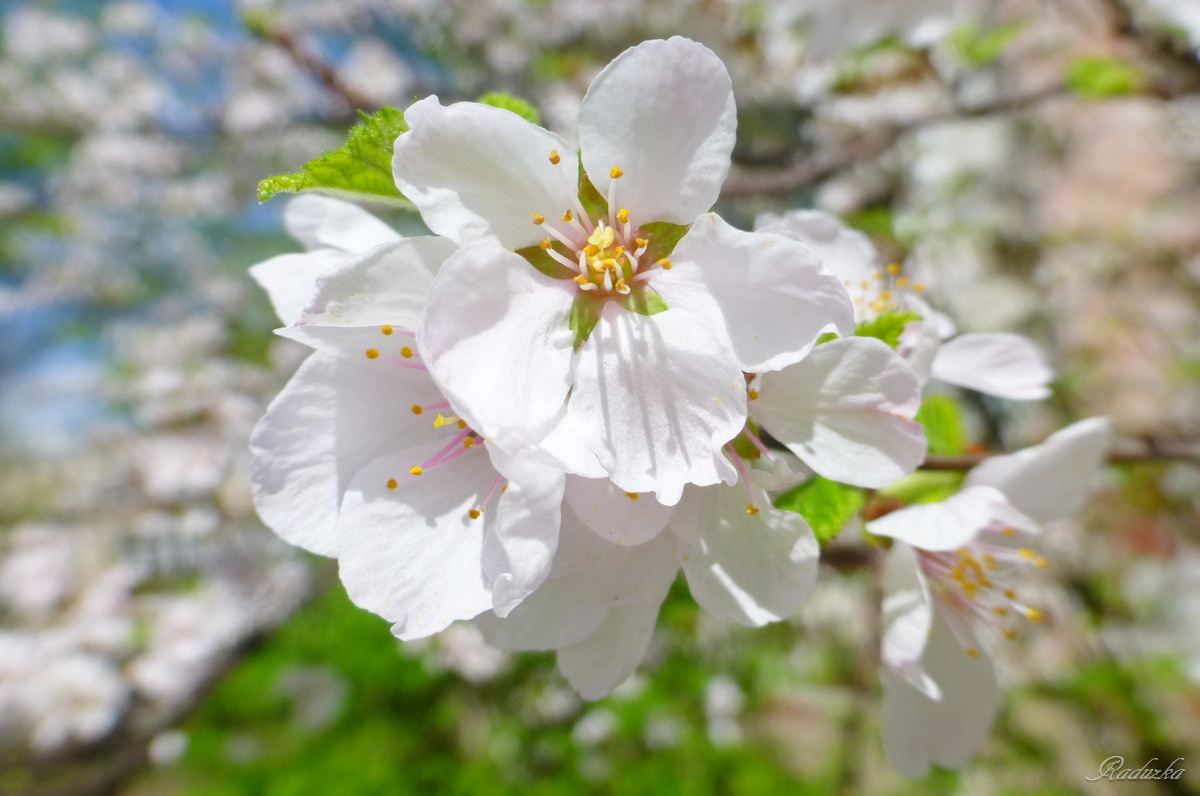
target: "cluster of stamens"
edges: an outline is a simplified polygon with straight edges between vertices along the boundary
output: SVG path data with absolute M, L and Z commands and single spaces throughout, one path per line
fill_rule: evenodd
M 572 277 L 581 290 L 607 294 L 628 295 L 636 283 L 649 277 L 657 268 L 671 269 L 671 261 L 665 257 L 651 263 L 643 260 L 650 245 L 649 237 L 631 221 L 630 211 L 617 205 L 616 185 L 624 173 L 619 167 L 610 171 L 607 219 L 591 220 L 576 196 L 573 208 L 569 208 L 560 216 L 564 226 L 560 226 L 539 213 L 533 213 L 532 221 L 549 235 L 539 243 L 548 256 L 576 274 Z M 551 163 L 558 163 L 561 159 L 556 150 L 549 155 Z
M 861 322 L 872 319 L 887 312 L 905 309 L 904 297 L 909 294 L 923 292 L 925 287 L 921 282 L 914 283 L 907 277 L 902 275 L 902 266 L 898 264 L 890 264 L 886 269 L 872 273 L 866 280 L 842 280 L 853 300 L 857 320 Z

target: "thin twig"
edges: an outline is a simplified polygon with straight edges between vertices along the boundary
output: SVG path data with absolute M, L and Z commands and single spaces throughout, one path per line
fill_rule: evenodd
M 283 49 L 297 64 L 309 72 L 334 95 L 352 109 L 371 109 L 375 107 L 375 103 L 344 82 L 335 69 L 328 61 L 310 48 L 304 46 L 291 32 L 275 26 L 256 26 L 252 29 L 266 40 L 271 42 Z

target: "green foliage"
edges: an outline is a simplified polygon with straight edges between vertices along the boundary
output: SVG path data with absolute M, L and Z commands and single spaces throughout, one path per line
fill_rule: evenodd
M 396 138 L 408 129 L 401 111 L 391 108 L 383 108 L 372 116 L 360 111 L 361 122 L 351 130 L 345 145 L 306 164 L 298 172 L 264 179 L 259 183 L 258 196 L 260 202 L 265 202 L 279 193 L 310 191 L 356 200 L 378 202 L 410 210 L 413 206 L 396 188 L 392 174 L 392 157 Z
M 1022 22 L 1013 22 L 991 30 L 984 30 L 976 25 L 966 25 L 957 29 L 951 34 L 950 41 L 964 62 L 976 68 L 989 65 L 1003 55 L 1008 46 L 1023 29 Z
M 536 269 L 545 275 L 555 279 L 572 279 L 577 273 L 552 257 L 546 250 L 542 249 L 540 245 L 536 245 L 517 250 L 516 253 L 524 258 Z M 553 246 L 556 251 L 564 256 L 570 256 L 561 243 L 554 242 Z
M 880 339 L 890 347 L 894 349 L 898 346 L 906 324 L 923 319 L 920 315 L 910 312 L 891 311 L 883 314 L 873 320 L 861 322 L 854 333 L 858 336 L 869 337 Z
M 801 514 L 812 528 L 819 542 L 824 545 L 836 537 L 847 523 L 862 509 L 866 499 L 865 491 L 860 488 L 846 485 L 816 476 L 808 481 L 795 487 L 781 495 L 775 502 L 776 507 Z
M 939 502 L 958 492 L 965 477 L 965 473 L 944 471 L 918 471 L 880 490 L 878 494 L 895 498 L 907 504 L 918 504 Z
M 672 254 L 678 243 L 686 234 L 691 225 L 678 225 L 667 222 L 653 222 L 642 225 L 641 229 L 646 235 L 649 242 L 647 250 L 643 257 L 646 262 L 655 262 Z
M 578 291 L 571 309 L 569 319 L 569 327 L 574 335 L 574 349 L 578 351 L 587 340 L 599 321 L 606 299 L 591 294 L 583 291 Z
M 513 112 L 532 124 L 540 124 L 540 116 L 537 110 L 532 104 L 521 98 L 502 92 L 491 92 L 480 97 L 477 102 Z
M 915 418 L 924 428 L 929 445 L 928 452 L 933 455 L 955 456 L 965 453 L 965 435 L 962 415 L 956 399 L 948 395 L 934 394 L 925 398 Z
M 1071 91 L 1085 99 L 1100 99 L 1137 93 L 1145 87 L 1146 77 L 1136 66 L 1117 58 L 1105 56 L 1085 56 L 1077 59 L 1069 66 L 1066 76 L 1066 84 Z

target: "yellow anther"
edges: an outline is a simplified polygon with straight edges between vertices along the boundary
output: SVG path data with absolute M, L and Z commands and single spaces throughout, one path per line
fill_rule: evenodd
M 574 281 L 581 285 L 588 284 L 588 280 L 581 274 L 574 277 Z
M 748 392 L 748 399 L 752 401 L 758 399 L 759 395 L 758 390 L 751 388 Z
M 884 278 L 884 274 L 881 272 L 875 272 L 871 274 L 871 280 L 881 280 Z
M 556 165 L 561 162 L 561 156 L 557 150 L 552 150 L 549 156 L 549 160 L 552 164 Z
M 617 220 L 623 224 L 629 221 L 630 214 L 628 209 L 623 208 L 618 211 L 616 216 Z
M 1032 549 L 1026 548 L 1021 548 L 1018 552 L 1021 557 L 1028 559 L 1033 559 L 1036 557 L 1036 553 Z
M 389 479 L 386 483 L 386 485 L 389 490 L 393 490 L 397 489 L 398 485 L 398 481 L 395 479 Z
M 994 613 L 999 616 L 1005 616 L 1008 614 L 1008 610 L 1003 606 L 996 606 L 992 609 Z
M 618 167 L 613 167 L 610 171 L 610 178 L 614 179 L 618 179 L 622 177 L 624 173 L 622 169 Z
M 611 227 L 598 227 L 588 239 L 589 244 L 596 246 L 598 250 L 607 249 L 613 245 L 616 235 L 615 230 Z
M 970 658 L 976 658 L 980 655 L 980 651 L 976 648 L 972 647 L 967 647 L 966 652 Z
M 617 246 L 614 252 L 614 257 L 618 258 L 624 254 L 626 250 L 624 246 Z
M 457 427 L 461 430 L 467 428 L 467 422 L 461 419 L 457 421 Z
M 544 250 L 548 250 L 552 248 L 553 242 L 552 238 L 547 238 L 540 242 L 540 247 Z
M 658 259 L 657 264 L 665 270 L 670 270 L 673 265 L 669 258 L 663 258 L 659 260 Z
M 424 471 L 422 467 L 418 465 L 415 465 L 410 468 L 410 474 L 414 476 L 418 476 L 422 475 Z
M 901 272 L 901 265 L 894 263 L 890 265 L 886 269 L 889 274 L 897 274 Z
M 986 569 L 993 570 L 997 568 L 997 564 L 995 558 L 989 553 L 985 553 L 983 557 L 983 564 Z
M 380 327 L 383 335 L 389 335 L 393 334 L 393 327 L 390 325 L 384 325 Z
M 470 509 L 468 512 L 469 517 L 472 519 L 478 519 L 481 514 L 481 510 L 475 509 Z
M 589 243 L 584 249 L 585 255 L 589 257 L 595 257 L 600 251 L 599 247 L 593 244 Z
M 1051 566 L 1051 562 L 1047 559 L 1043 557 L 1040 557 L 1034 560 L 1034 565 L 1040 568 L 1047 568 Z
M 901 277 L 896 280 L 897 287 L 902 288 L 908 286 L 909 282 L 908 278 L 904 277 Z
M 620 278 L 615 282 L 614 288 L 618 293 L 622 294 L 626 294 L 630 292 L 630 289 L 624 279 L 625 278 Z
M 1003 635 L 1006 639 L 1011 640 L 1016 639 L 1017 635 L 1016 631 L 1009 629 L 1005 629 L 1001 631 Z
M 869 281 L 865 280 L 861 280 L 860 285 L 861 288 L 865 290 L 870 288 L 870 284 Z
M 921 292 L 925 290 L 925 284 L 917 282 L 919 283 L 914 283 L 912 287 L 915 292 Z
M 415 404 L 411 406 L 411 410 L 414 415 L 420 415 L 424 413 L 424 409 L 420 404 Z
M 408 359 L 413 357 L 414 353 L 412 347 L 405 346 L 400 349 L 400 353 L 402 357 Z
M 533 223 L 536 225 L 542 225 L 545 221 L 545 217 L 537 213 L 533 213 L 532 216 Z
M 436 428 L 451 424 L 458 419 L 454 416 L 447 418 L 443 414 L 439 413 L 433 422 L 433 426 Z
M 625 492 L 625 495 L 631 500 L 635 501 L 639 499 L 638 493 L 629 492 Z
M 1026 615 L 1029 620 L 1035 622 L 1042 622 L 1045 617 L 1044 613 L 1038 609 L 1030 608 L 1026 610 Z
M 562 220 L 565 222 L 571 222 L 574 218 L 572 210 L 568 209 L 562 216 Z
M 469 437 L 463 441 L 464 448 L 469 449 L 473 447 L 476 440 Z
M 647 247 L 649 243 L 648 240 L 641 238 L 636 238 L 635 243 L 637 248 L 642 248 Z
M 879 296 L 880 299 L 885 301 L 891 298 L 892 294 L 891 291 L 885 291 L 880 291 Z
M 1016 529 L 1009 527 L 1005 527 L 1001 532 L 1003 536 L 1009 537 L 1013 537 L 1016 533 Z
M 370 359 L 374 359 L 378 358 L 380 354 L 378 350 L 374 348 L 368 348 L 365 353 L 366 357 Z
M 1015 590 L 1011 589 L 1007 589 L 1003 591 L 1005 597 L 1011 600 L 1016 598 L 1016 594 Z
M 750 516 L 758 515 L 760 512 L 759 508 L 750 503 L 747 507 L 747 514 L 752 515 Z

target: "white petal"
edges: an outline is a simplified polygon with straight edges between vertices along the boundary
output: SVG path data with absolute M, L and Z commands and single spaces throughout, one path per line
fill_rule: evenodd
M 494 466 L 508 483 L 499 497 L 484 540 L 483 553 L 484 571 L 492 583 L 493 604 L 496 615 L 505 616 L 548 577 L 558 542 L 565 478 L 564 473 L 540 465 L 513 459 L 492 446 L 487 446 Z
M 455 408 L 485 437 L 512 454 L 544 437 L 558 419 L 570 387 L 570 372 L 573 355 L 568 320 L 573 294 L 563 281 L 543 276 L 519 256 L 489 244 L 480 244 L 460 250 L 445 263 L 434 282 L 418 339 L 425 362 Z
M 422 476 L 409 476 L 409 468 L 432 457 L 441 447 L 440 443 L 423 448 L 382 456 L 373 460 L 353 478 L 344 497 L 337 530 L 339 571 L 348 595 L 354 603 L 395 623 L 392 632 L 404 640 L 424 637 L 443 629 L 456 620 L 471 618 L 492 607 L 491 588 L 481 566 L 485 520 L 470 518 L 468 511 L 481 503 L 497 474 L 484 450 L 474 450 L 445 464 L 427 468 Z M 390 478 L 400 483 L 395 490 L 387 487 Z
M 928 643 L 923 663 L 926 670 L 940 688 L 942 699 L 938 701 L 931 699 L 886 667 L 881 671 L 884 687 L 883 724 L 886 754 L 890 765 L 903 776 L 922 777 L 931 764 L 956 769 L 966 764 L 987 739 L 1000 702 L 1000 695 L 991 661 L 985 656 L 970 657 L 953 635 L 939 615 L 934 621 L 933 633 Z
M 287 254 L 276 256 L 249 268 L 250 276 L 266 291 L 279 320 L 288 327 L 298 321 L 304 309 L 314 292 L 317 277 L 351 256 L 337 249 L 321 249 L 316 251 L 300 254 Z
M 897 541 L 887 555 L 882 575 L 883 599 L 881 609 L 883 630 L 881 646 L 881 658 L 883 662 L 929 698 L 937 700 L 941 698 L 940 689 L 924 670 L 921 661 L 933 622 L 934 606 L 925 578 L 921 572 L 913 549 L 904 542 Z
M 977 534 L 991 526 L 1005 526 L 1029 533 L 1038 533 L 1039 529 L 1034 521 L 1017 511 L 999 490 L 986 486 L 970 486 L 943 501 L 935 503 L 915 505 L 893 512 L 867 524 L 867 530 L 872 534 L 899 539 L 915 547 L 931 551 L 941 551 L 957 549 L 974 539 Z
M 1048 385 L 1055 375 L 1045 363 L 1039 351 L 1027 338 L 1015 334 L 995 333 L 991 334 L 964 334 L 944 343 L 933 360 L 932 375 L 936 379 L 998 397 L 1016 400 L 1039 400 L 1051 395 Z
M 875 488 L 884 486 L 912 472 L 924 458 L 927 445 L 922 427 L 911 420 L 919 407 L 921 388 L 915 373 L 896 353 L 879 340 L 855 337 L 829 341 L 815 348 L 807 359 L 780 372 L 764 374 L 759 381 L 759 397 L 749 405 L 754 417 L 768 431 L 821 476 L 845 483 Z
M 604 309 L 601 319 L 576 357 L 574 387 L 568 407 L 572 423 L 619 488 L 633 493 L 655 492 L 660 502 L 674 506 L 687 483 L 706 485 L 736 478 L 736 473 L 720 451 L 722 445 L 734 437 L 744 425 L 746 396 L 744 377 L 731 350 L 695 316 L 675 308 L 649 317 L 632 313 L 611 302 Z
M 967 485 L 989 485 L 1001 490 L 1016 508 L 1039 522 L 1047 522 L 1068 517 L 1082 508 L 1105 463 L 1105 457 L 1111 442 L 1111 422 L 1106 418 L 1092 418 L 1075 423 L 1054 434 L 1041 444 L 1012 454 L 990 458 L 974 468 L 967 477 Z
M 836 216 L 822 211 L 794 210 L 780 215 L 766 213 L 759 215 L 754 223 L 756 231 L 779 234 L 805 244 L 815 255 L 821 264 L 842 281 L 856 282 L 869 278 L 879 270 L 878 255 L 868 235 L 851 228 Z
M 855 330 L 853 305 L 839 279 L 826 272 L 805 245 L 773 233 L 749 233 L 734 229 L 713 213 L 699 217 L 671 255 L 672 269 L 656 271 L 651 284 L 670 307 L 683 309 L 705 319 L 714 330 L 722 330 L 730 341 L 744 371 L 755 372 L 781 369 L 804 358 L 822 333 L 833 330 L 847 336 Z
M 757 460 L 749 473 L 751 480 L 756 486 L 769 492 L 787 489 L 812 477 L 815 473 L 797 457 L 789 452 L 776 451 L 774 461 L 769 461 L 764 457 Z
M 528 122 L 510 111 L 475 103 L 459 103 L 444 107 L 432 95 L 412 105 L 404 115 L 411 129 L 397 138 L 392 168 L 398 189 L 417 206 L 426 224 L 436 234 L 446 236 L 461 246 L 487 239 L 513 251 L 537 243 L 546 236 L 544 230 L 532 223 L 533 212 L 554 220 L 575 205 L 577 166 L 575 155 L 560 137 Z M 559 164 L 549 161 L 552 150 L 559 153 Z
M 559 650 L 557 658 L 558 669 L 578 693 L 587 701 L 604 698 L 631 676 L 644 657 L 651 639 L 662 600 L 619 606 L 611 609 L 598 629 L 587 639 Z
M 815 585 L 820 547 L 804 518 L 797 513 L 775 509 L 763 491 L 755 489 L 756 516 L 748 512 L 749 498 L 743 485 L 732 486 L 690 487 L 670 524 L 679 539 L 677 552 L 694 599 L 707 611 L 724 621 L 757 627 L 792 615 Z
M 424 445 L 436 437 L 431 425 L 396 410 L 400 407 L 432 403 L 442 398 L 425 373 L 401 374 L 342 360 L 318 351 L 307 360 L 271 404 L 251 435 L 251 478 L 255 505 L 262 520 L 285 540 L 321 555 L 336 554 L 336 524 L 339 505 L 349 480 L 362 467 L 381 453 L 398 448 Z
M 310 250 L 331 248 L 347 254 L 362 254 L 378 245 L 400 239 L 400 235 L 379 219 L 356 205 L 338 199 L 312 194 L 306 194 L 291 199 L 285 209 L 283 216 L 284 225 L 288 232 Z
M 901 334 L 897 353 L 907 361 L 917 375 L 921 385 L 927 385 L 932 376 L 932 365 L 941 344 L 941 340 L 936 324 L 931 320 L 907 322 Z
M 572 476 L 567 479 L 566 502 L 579 520 L 601 538 L 618 545 L 640 545 L 655 538 L 666 525 L 675 508 L 662 505 L 649 494 L 626 493 L 607 479 L 592 479 Z
M 616 187 L 616 205 L 630 209 L 635 225 L 658 221 L 686 224 L 713 207 L 728 171 L 736 133 L 736 110 L 730 77 L 720 59 L 701 44 L 676 36 L 668 40 L 646 41 L 621 53 L 595 78 L 585 97 L 579 113 L 579 132 L 583 162 L 588 176 L 602 195 L 608 196 L 611 169 L 620 168 L 624 173 Z
M 957 329 L 952 319 L 946 314 L 936 310 L 916 293 L 909 293 L 902 295 L 905 308 L 922 316 L 924 320 L 933 323 L 940 340 L 945 340 L 957 334 Z

